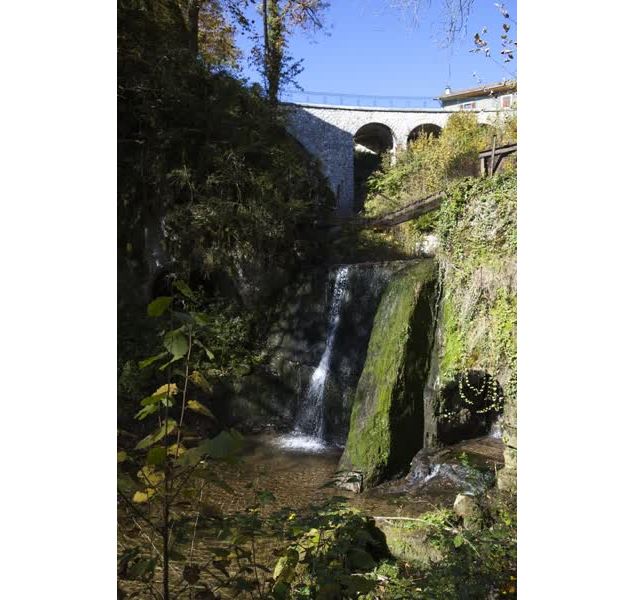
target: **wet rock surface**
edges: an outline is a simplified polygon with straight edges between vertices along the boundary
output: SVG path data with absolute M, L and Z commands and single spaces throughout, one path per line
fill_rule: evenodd
M 259 420 L 276 421 L 282 430 L 289 430 L 303 410 L 313 373 L 320 363 L 325 350 L 329 327 L 328 317 L 338 271 L 341 267 L 315 269 L 304 273 L 281 295 L 279 316 L 271 328 L 267 342 L 268 361 L 256 372 L 233 382 L 226 391 L 227 412 L 231 423 L 247 420 L 255 422 Z M 326 419 L 324 437 L 329 442 L 338 444 L 345 441 L 355 388 L 363 367 L 374 318 L 383 290 L 392 276 L 410 265 L 409 261 L 348 264 L 348 278 L 339 316 L 338 330 L 333 343 L 328 375 L 324 385 L 324 399 Z
M 433 259 L 426 259 L 416 263 L 393 278 L 383 294 L 374 321 L 365 364 L 356 389 L 345 451 L 340 463 L 340 469 L 360 471 L 364 478 L 364 485 L 370 487 L 404 470 L 412 456 L 421 446 L 424 435 L 424 421 L 422 395 L 428 372 L 434 336 L 437 264 Z
M 438 451 L 420 450 L 412 460 L 408 474 L 404 477 L 383 484 L 380 488 L 383 493 L 406 494 L 410 495 L 431 494 L 450 497 L 459 492 L 475 495 L 482 493 L 494 485 L 497 471 L 505 464 L 503 458 L 504 444 L 499 438 L 488 436 L 461 442 Z

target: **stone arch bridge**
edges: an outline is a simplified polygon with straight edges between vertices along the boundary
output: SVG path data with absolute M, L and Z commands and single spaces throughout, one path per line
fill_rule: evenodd
M 359 199 L 359 187 L 372 170 L 378 166 L 380 154 L 387 152 L 395 153 L 397 148 L 405 146 L 407 142 L 423 132 L 437 135 L 446 124 L 449 116 L 458 109 L 426 108 L 411 109 L 288 103 L 284 105 L 287 115 L 287 129 L 320 163 L 323 172 L 337 200 L 337 213 L 341 216 L 350 215 L 360 210 Z M 496 110 L 477 110 L 478 121 L 488 124 Z

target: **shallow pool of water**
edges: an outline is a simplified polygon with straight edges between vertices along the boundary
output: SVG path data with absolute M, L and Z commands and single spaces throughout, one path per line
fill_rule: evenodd
M 357 494 L 335 487 L 334 482 L 343 448 L 330 446 L 312 437 L 292 434 L 281 435 L 268 433 L 245 437 L 244 447 L 236 464 L 215 463 L 211 467 L 232 489 L 232 493 L 216 487 L 208 487 L 208 500 L 212 501 L 224 511 L 233 512 L 243 510 L 254 504 L 257 492 L 266 490 L 274 495 L 275 499 L 270 506 L 270 510 L 288 508 L 299 511 L 328 500 L 336 496 L 345 499 L 348 505 L 361 510 L 370 516 L 417 516 L 436 507 L 450 505 L 455 495 L 452 491 L 419 492 L 415 494 L 398 491 L 391 487 L 382 487 Z

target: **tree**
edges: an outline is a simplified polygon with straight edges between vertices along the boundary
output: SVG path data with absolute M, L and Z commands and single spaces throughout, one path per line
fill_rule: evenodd
M 293 82 L 302 69 L 301 61 L 293 61 L 288 51 L 288 37 L 294 28 L 315 32 L 323 27 L 322 15 L 329 6 L 329 2 L 325 0 L 260 0 L 260 10 L 263 21 L 262 47 L 256 46 L 254 50 L 254 59 L 260 67 L 265 82 L 267 95 L 272 104 L 276 104 L 282 85 Z
M 492 56 L 492 51 L 496 51 L 485 37 L 488 33 L 486 27 L 474 35 L 474 49 L 471 50 L 472 53 L 481 53 L 486 57 L 490 59 L 498 65 L 509 74 L 515 77 L 516 75 L 509 70 L 505 65 L 515 60 L 517 48 L 516 35 L 516 21 L 511 16 L 504 4 L 495 4 L 503 20 L 499 37 L 500 46 L 497 53 L 501 55 L 503 59 L 503 65 Z
M 481 53 L 493 61 L 511 76 L 515 77 L 515 73 L 511 72 L 506 65 L 515 59 L 517 47 L 515 36 L 515 29 L 516 23 L 503 3 L 493 3 L 503 19 L 499 38 L 500 44 L 500 49 L 493 49 L 491 43 L 485 38 L 488 29 L 484 27 L 474 35 L 474 49 L 470 52 Z M 441 46 L 446 47 L 452 46 L 456 41 L 458 37 L 466 34 L 471 13 L 476 0 L 439 0 L 438 10 L 441 21 Z M 390 7 L 399 9 L 409 16 L 415 24 L 419 24 L 423 17 L 433 7 L 433 0 L 388 0 Z M 502 55 L 503 65 L 493 57 L 492 52 Z
M 443 46 L 451 46 L 456 40 L 457 36 L 462 33 L 466 33 L 468 21 L 475 0 L 439 0 L 439 14 L 441 18 L 443 37 L 441 41 Z M 400 9 L 411 16 L 415 24 L 418 24 L 429 9 L 431 9 L 433 2 L 432 0 L 388 0 L 391 7 Z
M 191 52 L 196 56 L 200 55 L 208 64 L 215 66 L 236 66 L 241 53 L 235 43 L 236 25 L 245 27 L 247 22 L 244 16 L 243 10 L 246 0 L 178 0 L 188 37 L 188 45 Z

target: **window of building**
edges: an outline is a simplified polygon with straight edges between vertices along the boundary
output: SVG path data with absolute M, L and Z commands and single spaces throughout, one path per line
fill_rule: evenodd
M 500 104 L 501 108 L 511 108 L 512 106 L 513 96 L 510 94 L 502 96 L 501 96 L 500 100 Z
M 476 109 L 476 102 L 466 102 L 461 105 L 462 110 Z

